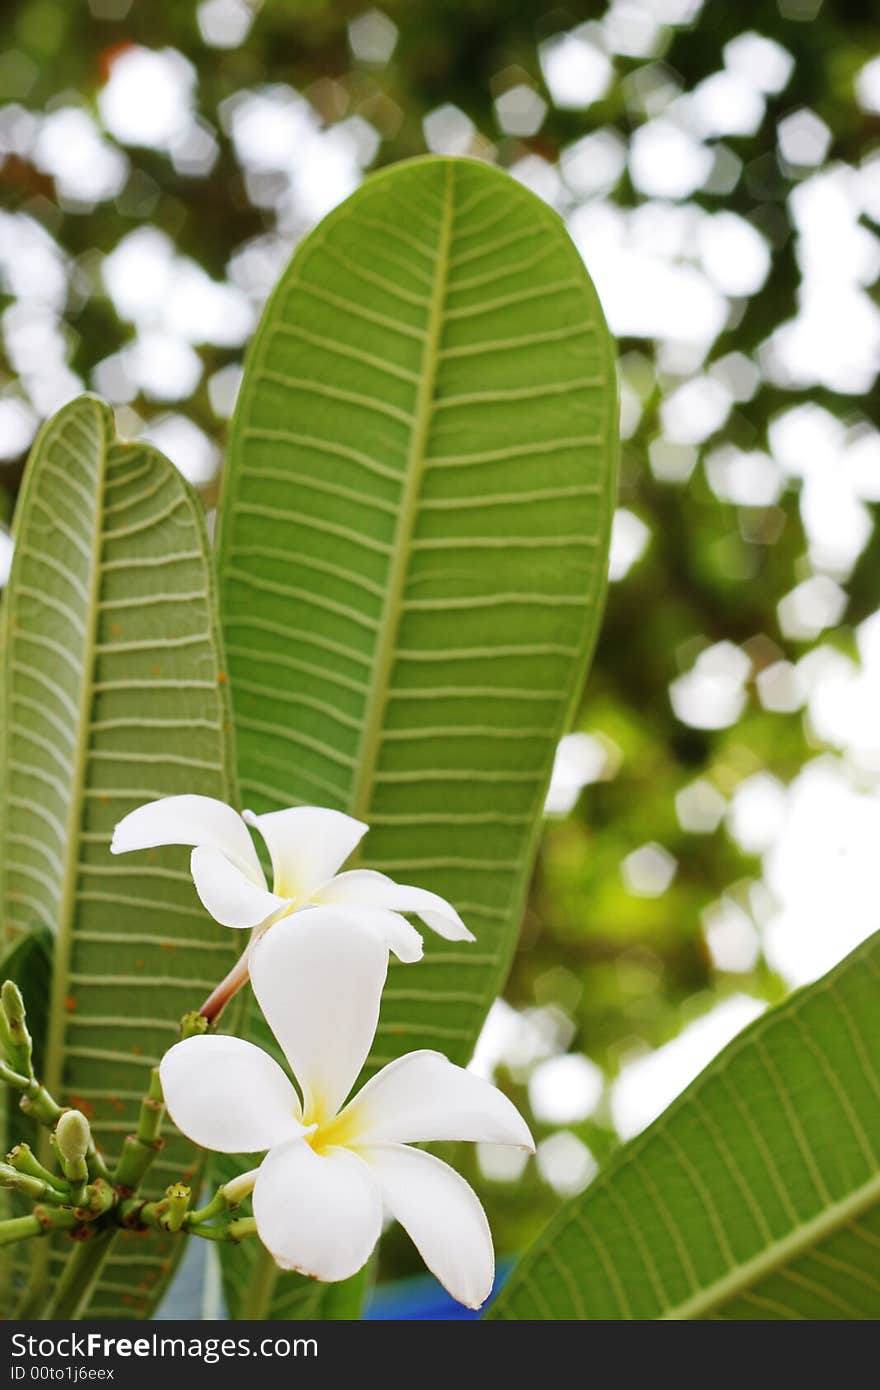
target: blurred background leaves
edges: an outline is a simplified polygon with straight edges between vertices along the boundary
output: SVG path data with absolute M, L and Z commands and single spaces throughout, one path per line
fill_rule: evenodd
M 243 348 L 265 296 L 301 235 L 374 168 L 427 149 L 495 160 L 565 216 L 620 341 L 624 448 L 607 620 L 576 730 L 560 747 L 544 842 L 513 976 L 482 1037 L 475 1065 L 496 1075 L 531 1115 L 541 1145 L 528 1165 L 488 1148 L 467 1156 L 503 1252 L 516 1252 L 567 1194 L 584 1186 L 617 1141 L 638 1132 L 742 1024 L 793 985 L 819 975 L 879 923 L 876 862 L 880 823 L 880 558 L 873 537 L 880 483 L 875 380 L 879 365 L 880 74 L 874 7 L 856 0 L 706 0 L 618 0 L 556 5 L 518 0 L 384 0 L 379 10 L 351 0 L 208 0 L 184 7 L 165 0 L 7 0 L 0 58 L 0 528 L 8 524 L 26 450 L 40 420 L 85 386 L 112 401 L 121 435 L 153 439 L 214 505 Z M 383 1275 L 407 1274 L 418 1261 L 397 1230 L 384 1244 Z M 0 530 L 0 577 L 8 568 L 10 539 Z

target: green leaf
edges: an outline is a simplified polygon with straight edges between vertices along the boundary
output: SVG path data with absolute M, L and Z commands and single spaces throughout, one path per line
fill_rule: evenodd
M 230 967 L 239 944 L 200 909 L 179 850 L 111 858 L 109 844 L 114 823 L 136 805 L 167 794 L 196 792 L 234 801 L 229 750 L 229 722 L 207 542 L 200 503 L 176 469 L 151 447 L 113 442 L 111 412 L 95 399 L 84 396 L 63 409 L 42 429 L 32 452 L 16 516 L 14 564 L 3 607 L 3 703 L 0 748 L 4 789 L 0 825 L 0 895 L 5 933 L 14 937 L 38 925 L 50 929 L 56 941 L 43 1078 L 62 1103 L 77 1103 L 90 1115 L 99 1144 L 114 1155 L 134 1121 L 149 1068 L 175 1039 L 178 1021 Z M 123 1235 L 114 1242 L 86 1308 L 93 1317 L 142 1316 L 153 1306 L 183 1242 Z M 151 1176 L 155 1192 L 193 1165 L 192 1146 L 173 1133 Z M 56 1276 L 66 1245 L 50 1252 L 42 1241 L 30 1258 L 38 1277 Z
M 497 169 L 474 161 L 428 158 L 395 166 L 371 178 L 304 240 L 271 298 L 249 355 L 233 427 L 220 518 L 220 582 L 243 798 L 259 812 L 301 802 L 336 806 L 371 824 L 361 863 L 442 893 L 456 905 L 478 938 L 474 945 L 446 945 L 427 931 L 424 963 L 392 969 L 371 1068 L 416 1047 L 439 1047 L 457 1062 L 467 1062 L 483 1020 L 505 977 L 515 945 L 555 748 L 582 687 L 602 608 L 615 481 L 617 404 L 613 348 L 593 286 L 559 218 L 536 197 Z
M 566 1204 L 517 1267 L 488 1316 L 521 1319 L 875 1319 L 880 1317 L 880 1012 L 880 934 L 875 934 L 827 976 L 797 993 L 748 1027 L 644 1134 L 624 1147 L 582 1196 Z
M 243 795 L 260 810 L 308 800 L 336 806 L 370 822 L 364 863 L 435 889 L 454 901 L 479 937 L 477 945 L 446 947 L 428 933 L 426 961 L 416 973 L 397 969 L 388 988 L 375 1066 L 414 1046 L 437 1045 L 464 1061 L 511 958 L 555 746 L 582 684 L 601 613 L 614 478 L 616 393 L 610 340 L 583 264 L 555 214 L 506 175 L 476 162 L 428 158 L 392 168 L 369 181 L 303 242 L 268 306 L 248 360 L 233 431 L 220 523 L 219 564 Z
M 243 1319 L 316 1320 L 357 1320 L 360 1316 L 370 1277 L 370 1263 L 353 1277 L 343 1282 L 327 1284 L 293 1273 L 282 1274 L 258 1240 L 246 1240 L 238 1247 L 218 1246 L 225 1299 L 232 1316 Z M 219 1181 L 237 1171 L 230 1165 L 217 1173 Z

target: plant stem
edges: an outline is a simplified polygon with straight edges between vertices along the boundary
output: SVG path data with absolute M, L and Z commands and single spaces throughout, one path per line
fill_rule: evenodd
M 43 1228 L 36 1216 L 32 1215 L 27 1215 L 0 1221 L 0 1247 L 33 1237 L 37 1237 L 43 1235 Z
M 164 1105 L 158 1068 L 152 1068 L 149 1088 L 141 1103 L 136 1133 L 126 1137 L 122 1153 L 113 1180 L 119 1196 L 129 1197 L 135 1194 L 162 1146 L 160 1132 L 164 1111 Z
M 207 1021 L 216 1021 L 225 1006 L 247 981 L 249 973 L 248 960 L 249 946 L 226 976 L 216 987 L 201 1006 L 200 1013 Z
M 13 1091 L 21 1091 L 21 1099 L 18 1103 L 26 1115 L 31 1115 L 42 1124 L 54 1129 L 63 1112 L 57 1102 L 34 1076 L 23 1076 L 6 1065 L 6 1062 L 0 1062 L 0 1080 Z
M 53 1129 L 64 1112 L 64 1108 L 58 1104 L 48 1090 L 37 1079 L 21 1076 L 0 1062 L 0 1082 L 21 1093 L 20 1108 L 47 1128 Z M 105 1161 L 92 1139 L 87 1154 L 87 1161 L 91 1175 L 96 1178 L 110 1179 L 110 1173 Z
M 237 1243 L 241 1240 L 256 1233 L 256 1225 L 252 1216 L 209 1224 L 202 1220 L 195 1220 L 201 1213 L 181 1213 L 175 1209 L 175 1201 L 179 1188 L 172 1186 L 164 1198 L 157 1201 L 144 1201 L 135 1197 L 124 1198 L 114 1209 L 115 1220 L 129 1230 L 153 1229 L 171 1233 L 180 1232 L 212 1241 Z M 211 1210 L 212 1215 L 218 1214 L 220 1208 L 214 1209 L 214 1201 L 201 1211 Z
M 58 1175 L 53 1173 L 41 1164 L 27 1143 L 19 1143 L 10 1152 L 7 1160 L 10 1166 L 20 1173 L 39 1178 L 54 1187 L 61 1193 L 67 1192 L 68 1184 Z
M 116 1194 L 108 1182 L 99 1178 L 87 1188 L 84 1219 L 94 1219 L 103 1214 L 114 1206 L 116 1201 Z
M 86 1157 L 90 1175 L 95 1180 L 101 1180 L 108 1183 L 112 1180 L 110 1170 L 105 1160 L 92 1139 Z
M 52 1183 L 30 1174 L 21 1172 L 10 1165 L 0 1163 L 0 1188 L 15 1191 L 31 1202 L 46 1202 L 58 1206 L 69 1204 L 71 1200 L 70 1194 L 58 1191 Z
M 43 1236 L 54 1230 L 71 1230 L 80 1225 L 79 1218 L 68 1208 L 49 1208 L 38 1204 L 31 1215 L 13 1218 L 0 1222 L 0 1246 L 36 1236 Z
M 205 1206 L 189 1213 L 188 1221 L 191 1226 L 206 1223 L 214 1217 L 228 1210 L 222 1186 Z
M 183 1229 L 190 1235 L 220 1243 L 229 1243 L 238 1244 L 241 1240 L 256 1234 L 256 1223 L 253 1217 L 245 1217 L 236 1219 L 225 1224 L 211 1225 L 201 1225 L 193 1223 L 185 1223 Z
M 54 1129 L 64 1110 L 45 1087 L 35 1077 L 18 1074 L 0 1060 L 0 1082 L 21 1093 L 20 1108 L 47 1128 Z M 110 1173 L 105 1161 L 92 1139 L 86 1157 L 91 1176 L 109 1181 Z
M 57 1103 L 46 1088 L 35 1079 L 31 1079 L 23 1090 L 20 1102 L 20 1108 L 27 1114 L 33 1117 L 46 1127 L 54 1128 L 63 1111 L 62 1107 Z
M 232 1221 L 228 1227 L 228 1238 L 234 1243 L 238 1243 L 240 1240 L 257 1234 L 256 1220 L 252 1217 L 242 1217 Z
M 163 1144 L 160 1133 L 165 1110 L 158 1067 L 151 1070 L 149 1087 L 141 1102 L 135 1133 L 128 1135 L 113 1175 L 91 1140 L 85 1161 L 73 1162 L 85 1150 L 86 1134 L 76 1154 L 76 1133 L 67 1134 L 75 1118 L 85 1125 L 82 1117 L 63 1109 L 35 1077 L 25 1077 L 0 1062 L 0 1079 L 21 1093 L 21 1107 L 54 1132 L 49 1137 L 52 1150 L 69 1171 L 67 1182 L 41 1163 L 26 1144 L 18 1144 L 0 1167 L 0 1186 L 8 1187 L 39 1203 L 31 1215 L 0 1222 L 0 1246 L 62 1230 L 71 1232 L 76 1244 L 56 1285 L 46 1294 L 36 1273 L 20 1314 L 45 1319 L 74 1319 L 82 1315 L 109 1249 L 121 1226 L 134 1230 L 152 1229 L 170 1234 L 188 1234 L 216 1242 L 236 1243 L 257 1233 L 254 1217 L 231 1218 L 230 1211 L 252 1190 L 254 1173 L 233 1180 L 228 1193 L 222 1186 L 206 1205 L 194 1213 L 188 1209 L 192 1191 L 184 1184 L 173 1184 L 159 1201 L 147 1201 L 134 1195 Z M 202 1032 L 208 1027 L 203 1015 L 193 1015 L 184 1020 L 182 1031 Z M 63 1136 L 55 1133 L 59 1119 L 66 1114 Z
M 173 1184 L 166 1189 L 167 1210 L 162 1220 L 163 1228 L 170 1233 L 177 1233 L 182 1229 L 187 1216 L 191 1194 L 191 1189 L 186 1184 Z
M 87 1301 L 106 1255 L 108 1246 L 116 1234 L 115 1228 L 110 1227 L 94 1233 L 91 1238 L 81 1242 L 68 1259 L 58 1284 L 50 1294 L 40 1314 L 41 1319 L 56 1319 L 71 1320 L 76 1319 Z

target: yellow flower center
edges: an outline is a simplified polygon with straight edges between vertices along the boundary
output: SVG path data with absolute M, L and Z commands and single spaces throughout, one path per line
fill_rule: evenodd
M 307 1141 L 316 1153 L 322 1153 L 331 1147 L 351 1147 L 356 1143 L 358 1128 L 354 1114 L 344 1110 L 342 1112 L 322 1121 L 315 1112 L 306 1116 L 304 1121 L 307 1125 L 317 1123 L 317 1128 L 307 1137 Z

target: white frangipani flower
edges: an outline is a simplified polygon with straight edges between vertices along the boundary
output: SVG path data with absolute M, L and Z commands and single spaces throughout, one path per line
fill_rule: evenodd
M 530 1132 L 512 1102 L 493 1086 L 432 1051 L 414 1051 L 386 1065 L 346 1104 L 346 1098 L 371 1048 L 389 956 L 379 938 L 361 929 L 350 910 L 320 907 L 261 936 L 251 954 L 251 979 L 256 998 L 299 1084 L 299 1094 L 277 1062 L 257 1046 L 230 1036 L 201 1035 L 173 1045 L 161 1063 L 160 1073 L 167 1109 L 175 1124 L 195 1143 L 220 1152 L 268 1151 L 256 1173 L 252 1200 L 258 1235 L 279 1265 L 325 1281 L 345 1280 L 364 1265 L 380 1236 L 384 1207 L 405 1227 L 429 1268 L 457 1300 L 475 1309 L 490 1295 L 494 1274 L 494 1255 L 487 1218 L 473 1190 L 452 1168 L 431 1154 L 408 1146 L 421 1142 L 463 1140 L 514 1145 L 535 1152 Z
M 199 899 L 210 914 L 221 924 L 235 928 L 265 928 L 303 907 L 323 904 L 355 907 L 361 924 L 380 936 L 401 961 L 412 962 L 422 957 L 422 937 L 401 913 L 414 912 L 431 929 L 448 940 L 474 940 L 454 908 L 437 894 L 414 886 L 399 884 L 379 872 L 365 869 L 337 872 L 368 830 L 367 825 L 343 813 L 327 808 L 297 807 L 257 816 L 246 810 L 242 816 L 221 801 L 199 795 L 180 795 L 157 800 L 133 811 L 116 825 L 110 849 L 115 854 L 169 845 L 192 845 L 191 872 Z M 256 827 L 267 846 L 273 867 L 273 887 L 269 889 L 247 826 Z

